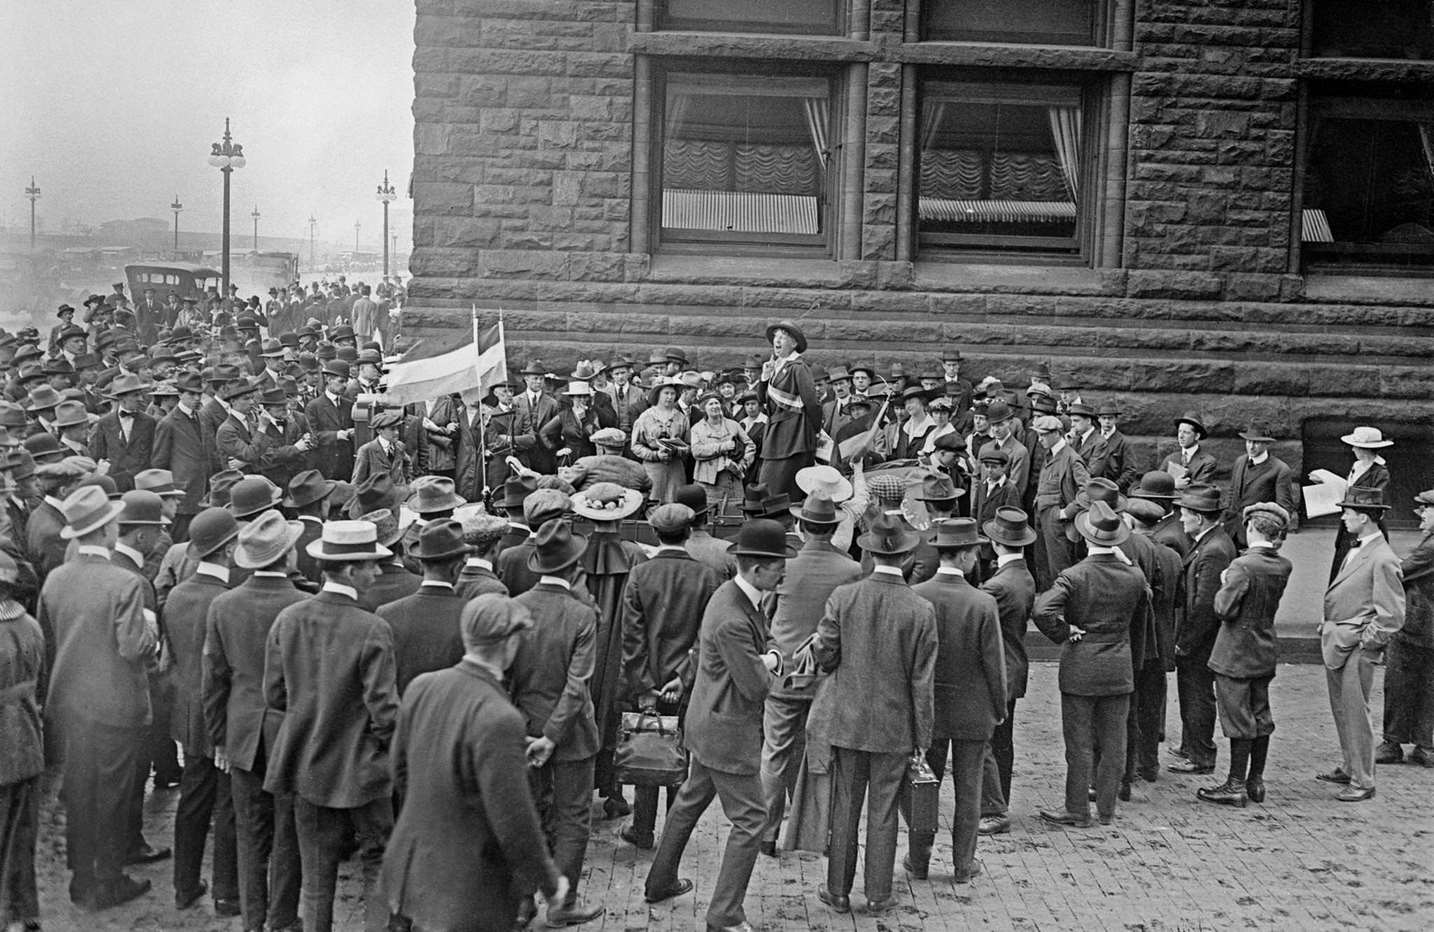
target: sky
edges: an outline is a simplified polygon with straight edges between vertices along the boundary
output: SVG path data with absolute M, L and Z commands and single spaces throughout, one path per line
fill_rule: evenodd
M 222 217 L 222 174 L 207 162 L 211 144 L 221 139 L 226 115 L 248 164 L 232 174 L 232 233 L 241 240 L 253 234 L 250 212 L 258 206 L 260 236 L 308 237 L 311 212 L 319 241 L 353 244 L 356 220 L 363 250 L 379 250 L 383 208 L 374 195 L 386 169 L 400 198 L 390 206 L 390 224 L 404 250 L 410 240 L 411 204 L 406 195 L 413 154 L 412 79 L 414 5 L 405 0 L 0 0 L 0 142 L 0 215 L 8 227 L 29 223 L 25 189 L 32 173 L 42 193 L 36 209 L 42 230 L 59 230 L 67 220 L 95 225 L 106 220 L 154 217 L 173 222 L 169 206 L 177 193 L 183 205 L 181 229 L 219 231 Z

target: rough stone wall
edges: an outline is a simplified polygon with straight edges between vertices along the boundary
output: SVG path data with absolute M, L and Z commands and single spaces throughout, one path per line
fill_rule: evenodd
M 412 311 L 405 326 L 437 347 L 463 338 L 470 306 L 504 310 L 514 359 L 538 352 L 556 369 L 582 358 L 684 345 L 704 369 L 733 364 L 760 347 L 764 323 L 783 316 L 801 320 L 817 361 L 903 361 L 912 372 L 945 343 L 962 347 L 969 375 L 995 374 L 1021 386 L 1032 363 L 1042 360 L 1079 383 L 1086 398 L 1115 399 L 1126 408 L 1129 433 L 1168 444 L 1173 415 L 1199 409 L 1215 429 L 1218 454 L 1233 457 L 1236 432 L 1253 416 L 1295 441 L 1310 418 L 1403 424 L 1422 432 L 1431 415 L 1434 289 L 1356 282 L 1343 292 L 1318 288 L 1289 270 L 1300 20 L 1298 0 L 1140 0 L 1136 7 L 1122 268 L 1049 270 L 897 261 L 898 151 L 903 69 L 897 55 L 904 25 L 902 0 L 871 0 L 871 37 L 856 54 L 868 64 L 861 242 L 852 261 L 739 259 L 630 253 L 636 3 L 596 0 L 418 0 Z M 743 48 L 781 54 L 789 39 L 743 37 Z M 1299 466 L 1300 448 L 1288 443 L 1280 451 Z

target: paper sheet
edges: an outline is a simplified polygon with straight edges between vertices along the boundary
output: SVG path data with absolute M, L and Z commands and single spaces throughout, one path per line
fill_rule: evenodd
M 1338 483 L 1320 483 L 1302 487 L 1306 515 L 1310 518 L 1320 517 L 1325 515 L 1338 514 L 1341 510 L 1338 503 L 1344 499 L 1344 483 L 1341 479 Z
M 1183 464 L 1176 460 L 1172 459 L 1167 464 L 1166 470 L 1171 477 L 1178 481 L 1188 475 L 1189 471 Z

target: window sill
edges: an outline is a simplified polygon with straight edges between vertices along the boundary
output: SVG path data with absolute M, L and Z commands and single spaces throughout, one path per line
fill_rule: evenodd
M 1434 290 L 1430 286 L 1434 271 L 1432 267 L 1424 276 L 1406 273 L 1398 275 L 1360 275 L 1340 273 L 1323 273 L 1317 270 L 1305 271 L 1301 295 L 1304 299 L 1319 302 L 1336 302 L 1356 304 L 1396 304 L 1422 306 L 1434 306 Z
M 758 256 L 671 254 L 653 255 L 645 280 L 649 282 L 693 284 L 710 282 L 779 285 L 789 287 L 852 287 L 866 263 L 839 263 L 827 258 L 801 258 Z
M 1118 270 L 1100 270 L 1077 266 L 1059 264 L 1059 259 L 1043 265 L 1039 260 L 1027 260 L 1022 264 L 996 264 L 988 262 L 964 262 L 954 258 L 950 260 L 924 260 L 914 263 L 912 285 L 915 290 L 938 291 L 969 291 L 974 289 L 996 292 L 1096 295 L 1123 295 L 1123 273 Z

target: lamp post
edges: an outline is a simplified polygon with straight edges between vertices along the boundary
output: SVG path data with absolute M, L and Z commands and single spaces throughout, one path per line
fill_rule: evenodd
M 390 183 L 387 170 L 385 169 L 383 183 L 377 187 L 376 197 L 383 205 L 383 275 L 386 280 L 389 275 L 390 262 L 389 219 L 389 206 L 397 197 L 397 193 Z
M 315 253 L 315 228 L 317 221 L 315 216 L 311 215 L 308 219 L 310 230 L 310 258 L 311 272 L 316 264 Z
M 230 184 L 232 171 L 244 167 L 246 162 L 241 145 L 233 142 L 230 131 L 230 121 L 226 116 L 226 126 L 222 142 L 212 143 L 209 163 L 220 169 L 223 176 L 222 278 L 221 297 L 225 302 L 229 299 L 230 265 Z
M 355 225 L 355 248 L 354 252 L 356 258 L 359 251 L 359 234 L 361 226 L 361 221 L 356 220 Z
M 177 255 L 179 249 L 179 215 L 183 208 L 178 193 L 169 208 L 174 212 L 174 250 Z
M 251 214 L 253 221 L 253 248 L 256 253 L 258 252 L 258 221 L 261 215 L 257 208 L 256 204 Z
M 36 239 L 36 202 L 41 195 L 41 189 L 37 186 L 33 174 L 29 185 L 25 189 L 25 196 L 30 200 L 30 250 L 34 252 Z

